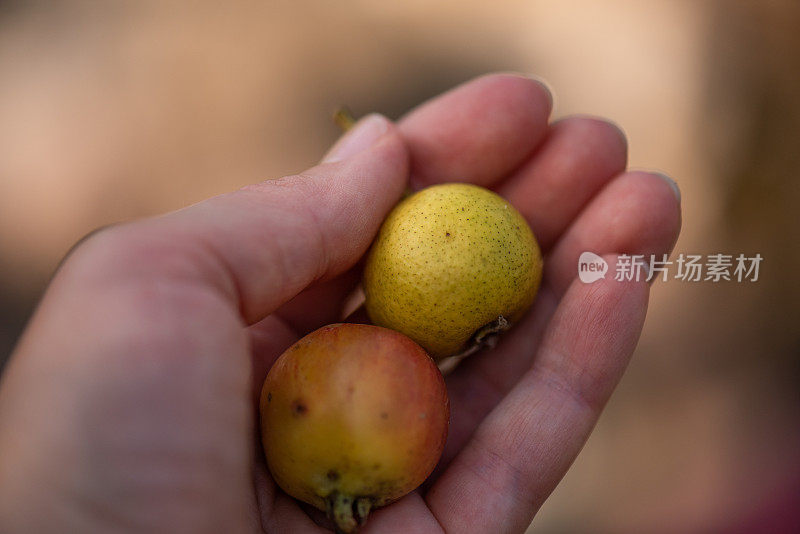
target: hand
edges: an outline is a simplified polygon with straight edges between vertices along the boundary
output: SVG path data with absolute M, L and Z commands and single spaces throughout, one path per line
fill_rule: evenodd
M 649 289 L 645 281 L 617 282 L 611 276 L 589 285 L 576 280 L 578 255 L 586 249 L 607 256 L 613 274 L 615 253 L 658 255 L 670 251 L 681 225 L 677 188 L 659 175 L 626 171 L 626 141 L 618 128 L 599 119 L 574 117 L 547 124 L 551 103 L 546 89 L 535 81 L 510 74 L 476 79 L 416 109 L 395 126 L 377 115 L 364 119 L 335 145 L 322 164 L 298 175 L 265 182 L 160 217 L 105 229 L 84 240 L 61 266 L 14 353 L 0 384 L 0 522 L 3 532 L 324 532 L 300 505 L 277 489 L 265 468 L 256 433 L 256 395 L 271 363 L 288 345 L 315 328 L 339 320 L 343 301 L 359 281 L 358 263 L 388 211 L 396 203 L 409 177 L 414 188 L 442 181 L 469 181 L 493 188 L 510 200 L 530 223 L 545 254 L 545 278 L 533 309 L 494 349 L 470 357 L 447 378 L 452 408 L 451 432 L 441 464 L 426 487 L 371 515 L 364 532 L 522 532 L 581 449 L 632 354 L 644 320 Z

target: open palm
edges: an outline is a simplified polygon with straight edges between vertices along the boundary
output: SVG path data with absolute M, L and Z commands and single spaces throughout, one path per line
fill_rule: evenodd
M 441 464 L 423 488 L 372 514 L 363 532 L 521 532 L 558 483 L 586 440 L 635 347 L 645 316 L 649 288 L 644 280 L 619 282 L 610 277 L 587 285 L 577 280 L 577 258 L 583 250 L 605 255 L 612 271 L 617 253 L 659 255 L 670 251 L 680 228 L 680 204 L 675 185 L 653 172 L 626 172 L 626 141 L 617 127 L 596 118 L 572 117 L 548 124 L 551 102 L 545 87 L 523 76 L 496 75 L 481 77 L 419 107 L 395 125 L 376 115 L 365 119 L 333 148 L 322 164 L 299 175 L 268 181 L 160 217 L 111 228 L 88 238 L 63 264 L 25 333 L 0 384 L 0 529 L 4 532 L 96 531 L 137 532 L 325 532 L 325 519 L 279 491 L 266 470 L 256 432 L 256 395 L 272 362 L 290 344 L 317 327 L 340 320 L 343 304 L 360 279 L 358 264 L 383 219 L 409 180 L 413 188 L 446 181 L 475 182 L 501 193 L 527 218 L 545 254 L 545 277 L 534 307 L 494 348 L 472 356 L 447 377 L 452 413 L 450 433 Z

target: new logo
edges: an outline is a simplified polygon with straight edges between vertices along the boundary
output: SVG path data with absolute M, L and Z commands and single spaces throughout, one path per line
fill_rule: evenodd
M 608 270 L 608 263 L 601 257 L 593 252 L 586 251 L 581 254 L 578 261 L 578 274 L 581 281 L 585 283 L 592 283 L 602 278 L 604 278 Z

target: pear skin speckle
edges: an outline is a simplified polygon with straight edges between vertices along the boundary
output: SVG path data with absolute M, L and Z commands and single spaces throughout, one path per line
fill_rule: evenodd
M 533 302 L 541 281 L 543 261 L 537 242 L 525 219 L 502 197 L 484 188 L 469 184 L 451 183 L 429 187 L 410 196 L 397 205 L 384 222 L 368 256 L 364 277 L 367 313 L 375 324 L 396 330 L 412 338 L 437 359 L 456 354 L 466 349 L 473 333 L 502 316 L 513 324 Z

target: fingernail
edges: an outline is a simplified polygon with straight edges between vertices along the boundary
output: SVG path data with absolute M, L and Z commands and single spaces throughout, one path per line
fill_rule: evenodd
M 536 82 L 543 87 L 549 99 L 551 105 L 551 109 L 555 107 L 554 94 L 551 87 L 550 83 L 542 77 L 537 75 L 526 73 L 525 76 L 532 80 Z
M 545 92 L 550 104 L 551 111 L 555 106 L 554 95 L 550 83 L 541 76 L 525 72 L 511 71 L 507 71 L 499 73 L 514 76 L 531 80 L 540 85 Z
M 665 174 L 657 171 L 654 171 L 651 173 L 660 178 L 668 184 L 672 190 L 675 196 L 679 203 L 681 202 L 681 193 L 678 184 L 671 178 Z
M 323 163 L 328 163 L 340 161 L 350 157 L 372 146 L 389 128 L 389 121 L 383 116 L 379 114 L 370 114 L 360 120 L 336 142 L 323 159 Z

